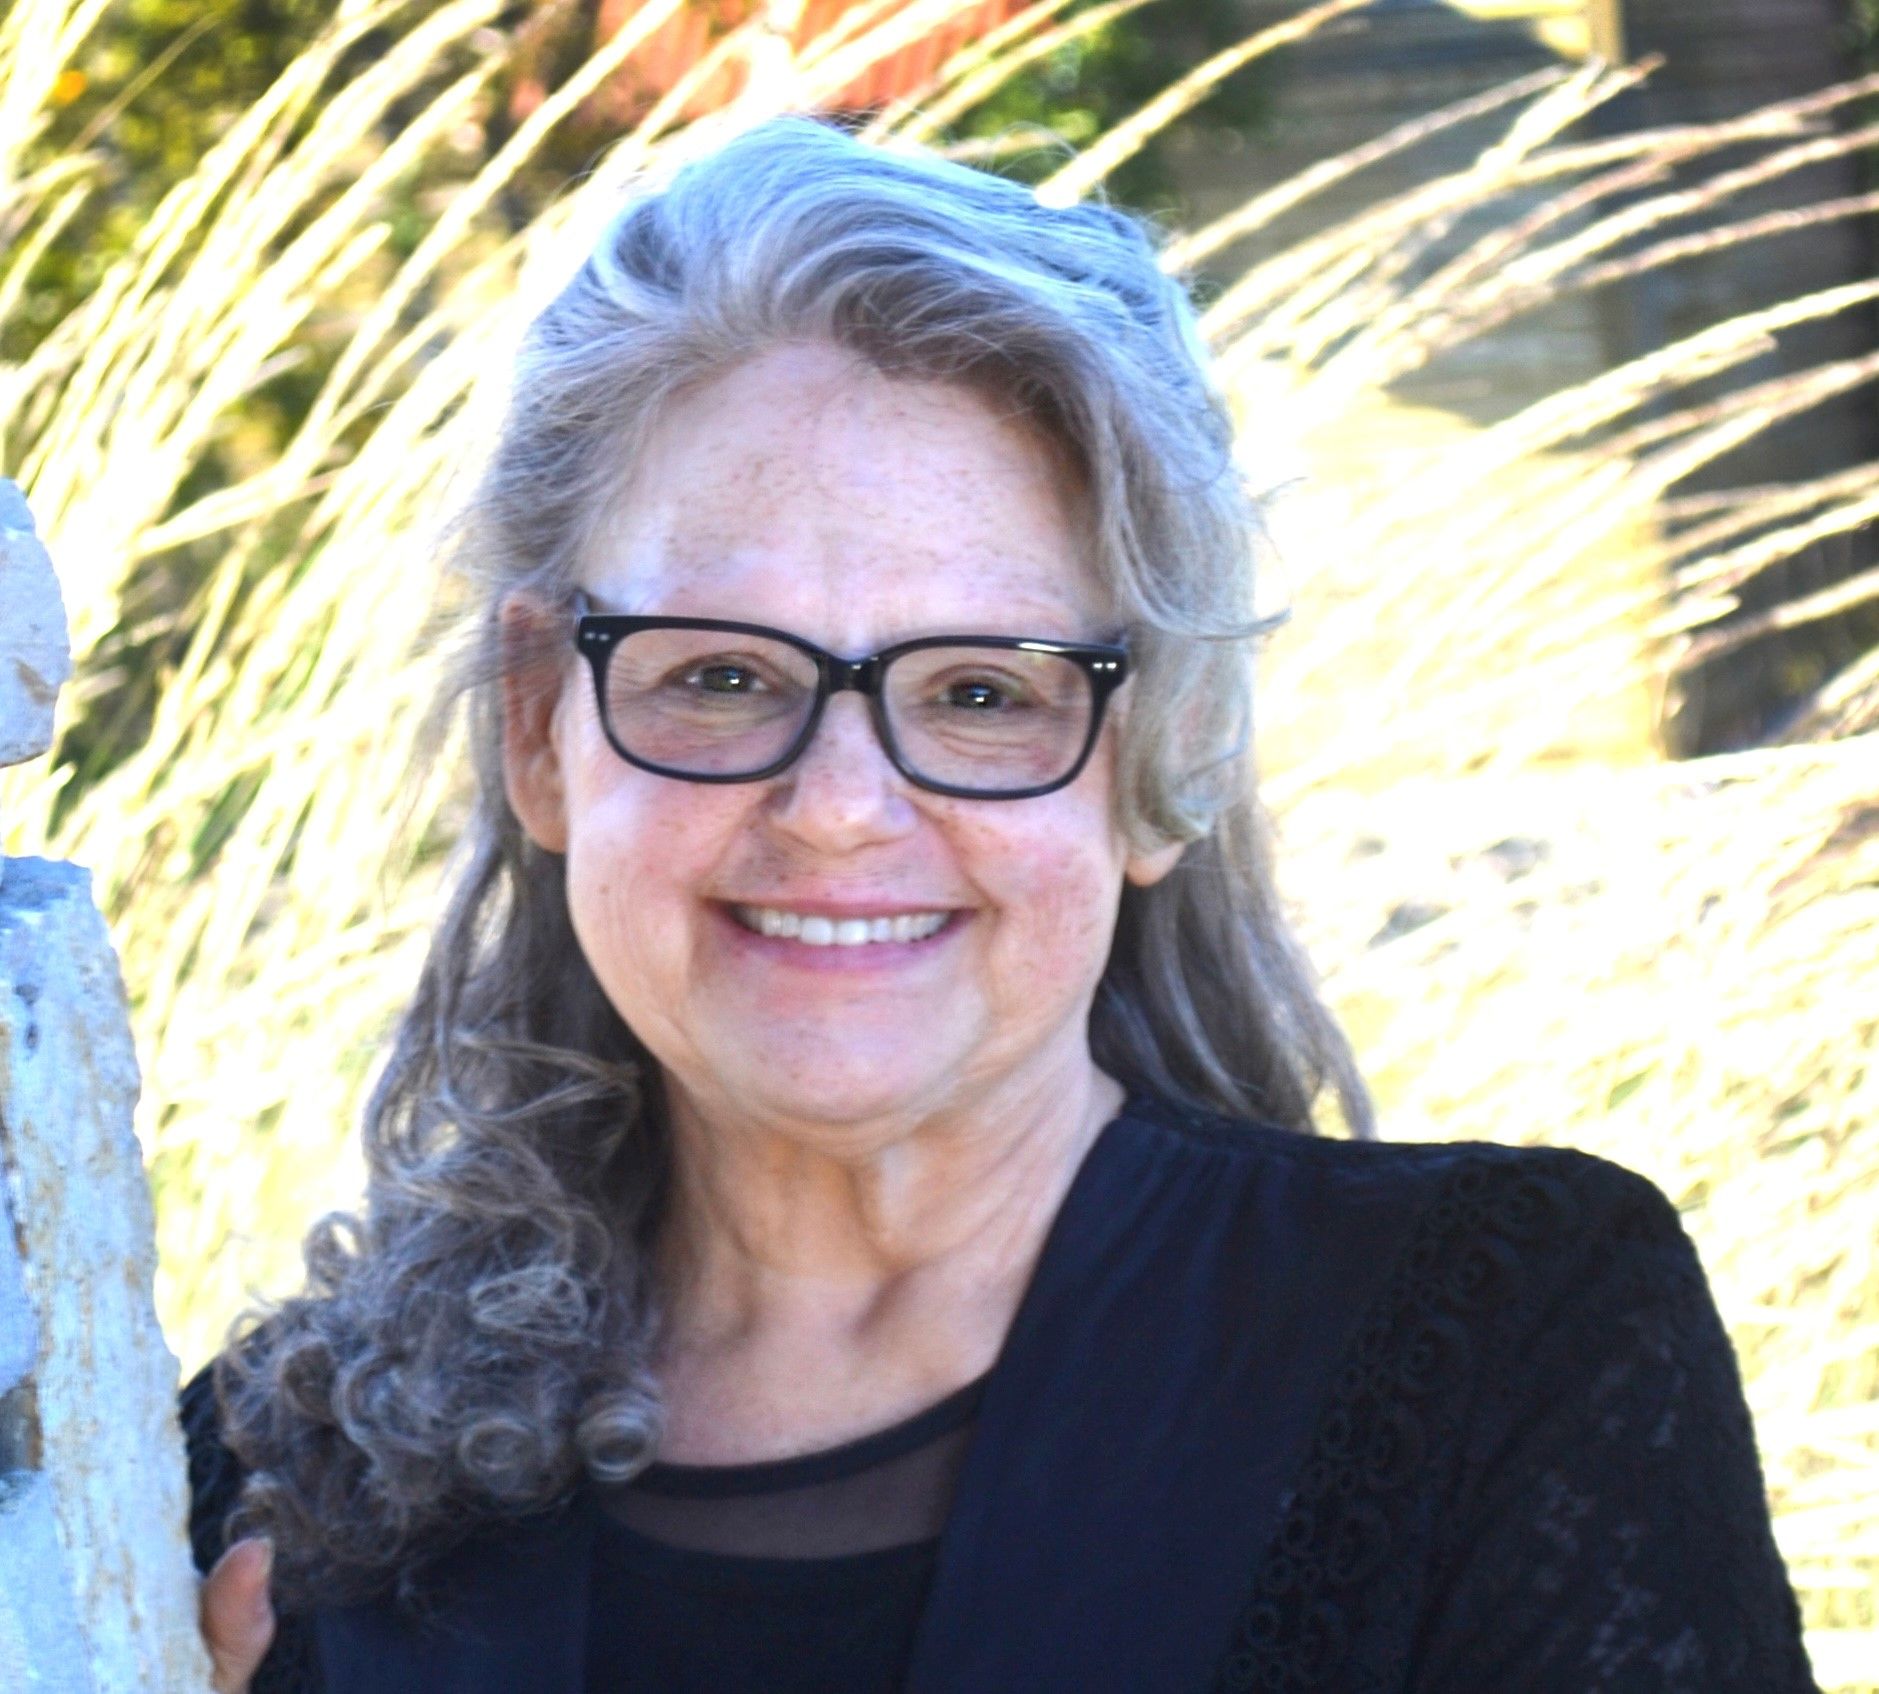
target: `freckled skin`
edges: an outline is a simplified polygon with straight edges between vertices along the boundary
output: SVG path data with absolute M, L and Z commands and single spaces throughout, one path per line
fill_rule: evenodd
M 913 788 L 886 760 L 858 695 L 834 697 L 806 754 L 777 779 L 722 787 L 661 778 L 628 766 L 604 743 L 586 670 L 569 667 L 541 750 L 511 749 L 511 797 L 537 841 L 564 853 L 574 929 L 607 995 L 662 1066 L 679 1138 L 682 1188 L 694 1170 L 706 1257 L 731 1233 L 764 1274 L 744 1294 L 715 1367 L 670 1361 L 667 1394 L 680 1446 L 697 1458 L 746 1450 L 721 1432 L 763 1380 L 786 1398 L 839 1287 L 870 1311 L 885 1279 L 948 1260 L 946 1310 L 973 1312 L 974 1334 L 906 1373 L 951 1385 L 962 1361 L 995 1353 L 1016 1285 L 1078 1154 L 1120 1096 L 1088 1055 L 1086 1026 L 1125 879 L 1154 880 L 1175 854 L 1133 859 L 1112 822 L 1115 728 L 1128 688 L 1079 780 L 1054 794 L 1009 803 L 950 799 Z M 1115 627 L 1085 557 L 1075 492 L 1054 449 L 964 387 L 889 380 L 832 347 L 794 346 L 764 355 L 681 398 L 661 420 L 581 574 L 586 588 L 611 609 L 733 618 L 782 628 L 848 656 L 927 634 L 974 633 L 1098 639 Z M 726 917 L 726 902 L 788 906 L 811 902 L 960 911 L 952 930 L 880 969 L 806 969 L 751 941 Z M 870 1371 L 897 1347 L 931 1355 L 937 1330 L 931 1321 L 872 1341 Z M 748 1337 L 765 1325 L 794 1337 L 772 1357 Z M 803 1426 L 842 1428 L 842 1416 L 804 1415 Z M 789 1304 L 798 1283 L 818 1290 L 801 1309 Z M 704 1404 L 713 1435 L 686 1414 Z
M 577 676 L 556 725 L 568 781 L 569 889 L 576 930 L 609 996 L 677 1083 L 702 1104 L 858 1128 L 884 1116 L 900 1126 L 954 1110 L 1013 1071 L 1078 1063 L 1087 1008 L 1106 955 L 1127 859 L 1110 819 L 1113 730 L 1076 784 L 1056 794 L 1013 803 L 953 800 L 912 788 L 886 762 L 858 696 L 836 697 L 803 761 L 772 782 L 718 787 L 674 782 L 626 767 L 603 742 L 585 677 Z M 692 394 L 665 418 L 584 575 L 602 602 L 625 609 L 740 618 L 797 632 L 840 653 L 862 653 L 914 635 L 953 632 L 1099 637 L 1110 627 L 1055 455 L 966 389 L 889 381 L 827 348 L 792 348 L 753 363 Z M 786 904 L 790 895 L 967 909 L 971 921 L 940 967 L 889 982 L 762 969 L 730 957 L 703 904 L 732 897 Z

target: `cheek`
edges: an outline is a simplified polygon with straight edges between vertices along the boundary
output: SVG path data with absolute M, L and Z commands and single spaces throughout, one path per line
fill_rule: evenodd
M 736 824 L 727 815 L 737 803 L 730 791 L 674 785 L 614 762 L 610 768 L 580 771 L 571 787 L 569 811 L 568 898 L 574 929 L 597 975 L 611 991 L 668 974 L 690 951 L 693 889 L 716 861 Z
M 1105 817 L 1080 807 L 1063 815 L 1027 820 L 1023 830 L 993 842 L 989 829 L 970 845 L 975 862 L 987 867 L 981 884 L 998 909 L 998 942 L 1023 954 L 1014 964 L 1029 978 L 1073 974 L 1080 979 L 1100 974 L 1116 919 L 1122 881 L 1122 854 L 1110 839 Z
M 646 879 L 637 873 L 633 853 L 623 850 L 617 834 L 589 826 L 571 830 L 567 863 L 567 894 L 571 922 L 578 941 L 594 973 L 622 1015 L 633 1021 L 632 985 L 647 973 L 647 955 L 658 956 L 656 927 L 646 921 L 658 904 L 647 899 Z

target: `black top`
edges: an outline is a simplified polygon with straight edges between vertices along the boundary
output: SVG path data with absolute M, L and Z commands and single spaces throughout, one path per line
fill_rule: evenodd
M 984 1387 L 982 1379 L 886 1431 L 818 1453 L 781 1461 L 730 1466 L 655 1465 L 625 1488 L 603 1491 L 594 1548 L 584 1694 L 625 1694 L 649 1688 L 675 1694 L 893 1694 L 902 1686 L 951 1498 Z
M 1204 1689 L 1336 1694 L 1809 1694 L 1795 1601 L 1775 1550 L 1737 1368 L 1692 1249 L 1664 1197 L 1635 1174 L 1573 1152 L 1480 1145 L 1414 1146 L 1316 1140 L 1134 1099 L 1093 1145 L 1065 1199 L 982 1397 L 905 1661 L 904 1694 L 1198 1694 Z M 419 1622 L 388 1600 L 287 1620 L 254 1694 L 584 1694 L 595 1577 L 606 1561 L 607 1514 L 591 1490 L 534 1519 L 480 1527 L 426 1575 L 435 1621 Z M 207 1564 L 238 1482 L 201 1378 L 186 1393 L 198 1559 Z

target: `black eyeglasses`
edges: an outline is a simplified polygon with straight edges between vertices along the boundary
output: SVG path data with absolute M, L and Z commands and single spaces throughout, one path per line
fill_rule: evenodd
M 1075 780 L 1095 745 L 1108 699 L 1127 677 L 1128 654 L 1122 645 L 976 635 L 932 636 L 899 643 L 867 658 L 843 659 L 789 633 L 759 625 L 712 619 L 597 613 L 578 595 L 575 642 L 591 665 L 602 726 L 615 752 L 639 769 L 692 782 L 753 782 L 780 774 L 807 749 L 830 695 L 851 689 L 867 697 L 880 743 L 895 768 L 913 784 L 936 793 L 964 798 L 1017 799 L 1047 794 Z

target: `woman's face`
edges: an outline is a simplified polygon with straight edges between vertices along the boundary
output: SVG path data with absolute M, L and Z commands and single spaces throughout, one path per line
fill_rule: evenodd
M 586 671 L 569 665 L 555 690 L 511 682 L 507 747 L 510 796 L 532 837 L 565 856 L 572 924 L 605 993 L 666 1071 L 668 1085 L 700 1113 L 854 1128 L 929 1121 L 995 1098 L 1045 1097 L 1088 1071 L 1086 1024 L 1126 877 L 1152 881 L 1175 857 L 1132 858 L 1113 824 L 1114 719 L 1076 782 L 1050 795 L 1007 802 L 948 798 L 913 787 L 887 761 L 860 695 L 834 695 L 805 754 L 779 777 L 734 785 L 693 784 L 629 767 L 605 741 Z M 607 610 L 745 620 L 791 632 L 847 657 L 914 637 L 963 632 L 1100 640 L 1110 628 L 1061 462 L 1037 436 L 964 387 L 887 379 L 833 347 L 793 346 L 764 355 L 689 393 L 667 411 L 581 577 Z M 944 918 L 921 939 L 827 946 L 750 927 L 762 910 L 809 919 Z

